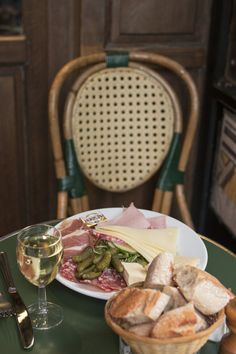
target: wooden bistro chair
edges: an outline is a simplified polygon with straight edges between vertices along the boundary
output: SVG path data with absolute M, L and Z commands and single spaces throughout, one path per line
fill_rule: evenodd
M 65 218 L 68 214 L 68 205 L 70 205 L 73 214 L 90 209 L 83 181 L 84 176 L 99 188 L 113 192 L 122 192 L 130 190 L 144 183 L 149 179 L 160 169 L 159 175 L 153 200 L 153 210 L 169 215 L 173 196 L 175 192 L 182 219 L 186 224 L 193 227 L 192 221 L 185 197 L 184 190 L 184 175 L 197 124 L 199 105 L 198 95 L 194 82 L 186 70 L 177 62 L 164 56 L 143 52 L 116 53 L 107 53 L 103 52 L 77 58 L 64 65 L 55 78 L 52 84 L 49 95 L 49 113 L 50 127 L 56 174 L 58 182 L 58 203 L 57 218 Z M 182 114 L 179 102 L 175 91 L 163 77 L 152 68 L 156 66 L 173 73 L 183 81 L 187 89 L 190 103 L 189 115 L 183 136 Z M 63 133 L 60 132 L 59 111 L 59 100 L 62 88 L 69 76 L 79 72 L 67 96 L 64 113 Z

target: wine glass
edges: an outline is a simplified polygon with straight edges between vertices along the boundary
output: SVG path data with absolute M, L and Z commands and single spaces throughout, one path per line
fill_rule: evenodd
M 46 285 L 53 281 L 58 271 L 58 269 L 62 260 L 63 253 L 62 238 L 59 230 L 49 225 L 43 224 L 37 224 L 35 225 L 29 226 L 20 231 L 17 237 L 17 262 L 21 272 L 27 280 L 38 287 L 38 302 L 28 307 L 33 327 L 40 330 L 47 329 L 54 327 L 61 323 L 63 319 L 63 313 L 61 307 L 53 303 L 47 302 L 46 293 Z

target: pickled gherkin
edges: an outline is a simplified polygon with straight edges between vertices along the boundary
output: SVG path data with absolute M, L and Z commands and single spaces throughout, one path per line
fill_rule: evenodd
M 122 273 L 124 270 L 124 268 L 117 254 L 113 254 L 111 258 L 111 262 L 112 266 L 116 269 L 117 272 Z
M 93 264 L 94 254 L 92 254 L 92 255 L 88 257 L 79 263 L 77 267 L 77 272 L 79 273 L 88 267 Z
M 96 254 L 93 260 L 93 263 L 96 264 L 100 262 L 103 256 L 103 254 L 98 254 L 97 256 Z
M 88 273 L 89 273 L 96 270 L 95 267 L 95 265 L 93 264 L 89 266 L 88 267 L 81 271 L 76 270 L 75 274 L 76 278 L 81 279 L 83 279 L 83 274 Z
M 92 272 L 85 273 L 82 275 L 82 279 L 88 279 L 90 280 L 98 278 L 102 273 L 102 271 L 90 271 Z
M 105 251 L 102 258 L 96 265 L 97 270 L 102 271 L 109 267 L 111 260 L 111 256 L 112 256 L 110 251 Z
M 78 255 L 72 257 L 73 262 L 78 263 L 84 260 L 90 256 L 94 254 L 93 248 L 89 246 L 87 247 Z

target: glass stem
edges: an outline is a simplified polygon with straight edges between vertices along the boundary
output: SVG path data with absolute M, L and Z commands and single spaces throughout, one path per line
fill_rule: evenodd
M 46 314 L 47 312 L 47 304 L 46 287 L 44 286 L 40 287 L 38 287 L 38 300 L 39 312 L 42 313 Z

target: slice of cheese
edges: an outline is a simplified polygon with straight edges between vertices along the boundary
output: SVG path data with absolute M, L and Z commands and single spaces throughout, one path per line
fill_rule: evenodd
M 124 266 L 123 276 L 125 281 L 128 286 L 135 283 L 142 282 L 145 280 L 147 272 L 146 268 L 142 266 L 142 265 L 138 263 L 134 263 L 122 262 L 123 268 Z
M 123 240 L 131 246 L 145 258 L 146 258 L 148 262 L 151 262 L 155 256 L 156 256 L 161 252 L 170 252 L 176 255 L 177 240 L 179 229 L 174 227 L 162 229 L 138 229 L 121 226 L 106 226 L 108 227 L 96 228 L 97 231 Z

